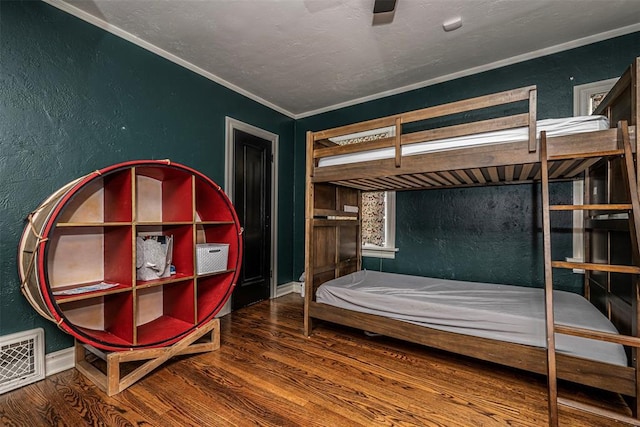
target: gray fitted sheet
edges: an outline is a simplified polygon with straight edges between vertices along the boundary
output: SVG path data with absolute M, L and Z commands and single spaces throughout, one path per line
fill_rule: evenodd
M 495 284 L 458 281 L 362 270 L 330 281 L 320 286 L 315 294 L 317 302 L 355 311 L 384 316 L 436 329 L 480 337 L 540 347 L 545 347 L 544 289 Z M 586 328 L 600 331 L 618 333 L 613 324 L 582 296 L 570 292 L 554 291 L 554 315 L 557 324 Z M 627 366 L 627 358 L 622 345 L 559 334 L 556 334 L 556 348 L 561 353 L 623 366 Z

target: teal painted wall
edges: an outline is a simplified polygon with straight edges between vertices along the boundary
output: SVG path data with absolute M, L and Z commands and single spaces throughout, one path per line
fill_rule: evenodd
M 364 258 L 364 268 L 445 278 L 538 286 L 542 284 L 543 272 L 540 220 L 540 190 L 537 184 L 403 192 L 397 195 L 397 246 L 399 250 L 395 260 Z M 295 247 L 304 248 L 304 217 L 305 131 L 319 130 L 462 99 L 534 84 L 538 86 L 538 118 L 573 116 L 573 86 L 619 76 L 640 53 L 640 32 L 624 36 L 408 92 L 298 120 L 296 124 Z M 556 260 L 571 255 L 570 216 L 555 216 L 554 247 Z M 576 291 L 581 290 L 581 275 L 555 274 L 559 287 Z M 571 198 L 571 183 L 558 183 L 552 186 L 551 197 L 567 203 Z M 294 250 L 294 273 L 298 274 L 304 270 L 304 252 Z
M 69 346 L 72 340 L 36 314 L 20 293 L 15 254 L 26 214 L 59 187 L 88 172 L 120 161 L 149 158 L 168 158 L 199 170 L 223 186 L 224 176 L 224 116 L 229 116 L 280 135 L 278 253 L 278 284 L 294 280 L 304 269 L 304 134 L 308 129 L 317 130 L 530 84 L 538 84 L 540 118 L 572 115 L 572 86 L 616 76 L 640 53 L 640 32 L 618 38 L 296 121 L 39 1 L 1 1 L 0 14 L 0 335 L 38 327 L 45 328 L 47 353 Z M 538 215 L 539 189 L 534 185 L 407 192 L 399 195 L 397 244 L 401 249 L 396 260 L 365 259 L 368 268 L 471 280 L 486 280 L 527 285 L 541 282 L 540 236 Z M 561 221 L 556 243 L 562 253 L 569 251 L 568 219 Z M 561 183 L 553 187 L 553 198 L 569 197 L 569 187 Z M 575 289 L 580 285 L 570 274 L 562 280 L 567 288 Z
M 397 193 L 397 232 L 396 245 L 400 249 L 395 260 L 371 258 L 364 258 L 363 267 L 369 269 L 461 280 L 501 283 L 540 287 L 544 282 L 543 272 L 544 264 L 542 249 L 541 198 L 539 185 L 509 185 L 454 189 Z M 553 213 L 553 218 L 552 247 L 554 251 L 554 260 L 572 256 L 572 213 Z M 559 270 L 553 273 L 558 289 L 582 292 L 582 276 L 572 274 L 567 271 Z M 551 203 L 571 203 L 572 185 L 565 183 L 552 183 L 550 187 Z
M 46 330 L 46 352 L 55 351 L 73 344 L 71 339 L 34 312 L 20 292 L 16 260 L 17 247 L 26 215 L 51 193 L 73 179 L 114 163 L 136 159 L 170 159 L 201 171 L 220 185 L 224 185 L 224 159 L 225 115 L 280 135 L 279 201 L 278 246 L 278 284 L 293 280 L 293 170 L 294 121 L 287 117 L 145 50 L 41 2 L 1 2 L 0 9 L 0 335 L 40 327 Z

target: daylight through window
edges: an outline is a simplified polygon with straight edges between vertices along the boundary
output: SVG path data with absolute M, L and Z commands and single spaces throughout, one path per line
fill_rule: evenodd
M 386 192 L 368 192 L 362 194 L 362 242 L 363 246 L 368 244 L 381 247 L 385 247 L 385 212 Z
M 362 240 L 363 256 L 390 258 L 395 258 L 395 192 L 363 192 L 362 197 Z M 375 140 L 394 136 L 395 127 L 379 129 L 375 133 L 359 134 L 338 138 L 332 141 L 340 145 L 345 145 Z

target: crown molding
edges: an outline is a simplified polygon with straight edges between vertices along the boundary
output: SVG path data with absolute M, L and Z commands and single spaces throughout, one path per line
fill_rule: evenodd
M 238 86 L 179 57 L 146 41 L 126 31 L 80 9 L 62 0 L 42 0 L 46 3 L 56 8 L 72 15 L 84 21 L 100 28 L 114 35 L 130 42 L 178 65 L 204 77 L 229 89 L 269 108 L 293 119 L 296 119 L 294 114 L 250 92 L 243 89 Z
M 113 34 L 166 59 L 271 109 L 295 120 L 301 119 L 339 109 L 426 87 L 460 78 L 564 51 L 635 32 L 640 31 L 640 23 L 597 34 L 549 47 L 533 51 L 502 60 L 460 71 L 420 82 L 362 97 L 325 107 L 301 113 L 295 114 L 213 74 L 124 30 L 86 12 L 62 0 L 42 0 L 46 3 Z
M 417 83 L 363 97 L 326 107 L 294 115 L 296 120 L 335 110 L 386 97 L 399 94 L 413 90 L 422 88 L 464 77 L 530 60 L 580 47 L 624 35 L 640 31 L 640 23 L 605 32 L 549 47 L 537 50 L 502 60 L 427 80 Z

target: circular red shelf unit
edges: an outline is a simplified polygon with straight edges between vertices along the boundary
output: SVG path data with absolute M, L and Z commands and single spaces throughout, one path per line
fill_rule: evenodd
M 93 172 L 62 187 L 31 213 L 20 242 L 18 263 L 23 293 L 36 311 L 82 342 L 110 351 L 170 346 L 214 317 L 228 300 L 238 279 L 242 257 L 242 230 L 232 204 L 220 187 L 198 171 L 169 161 L 144 160 L 121 163 Z M 170 262 L 158 264 L 142 258 L 144 241 L 150 239 L 165 253 L 171 247 Z

